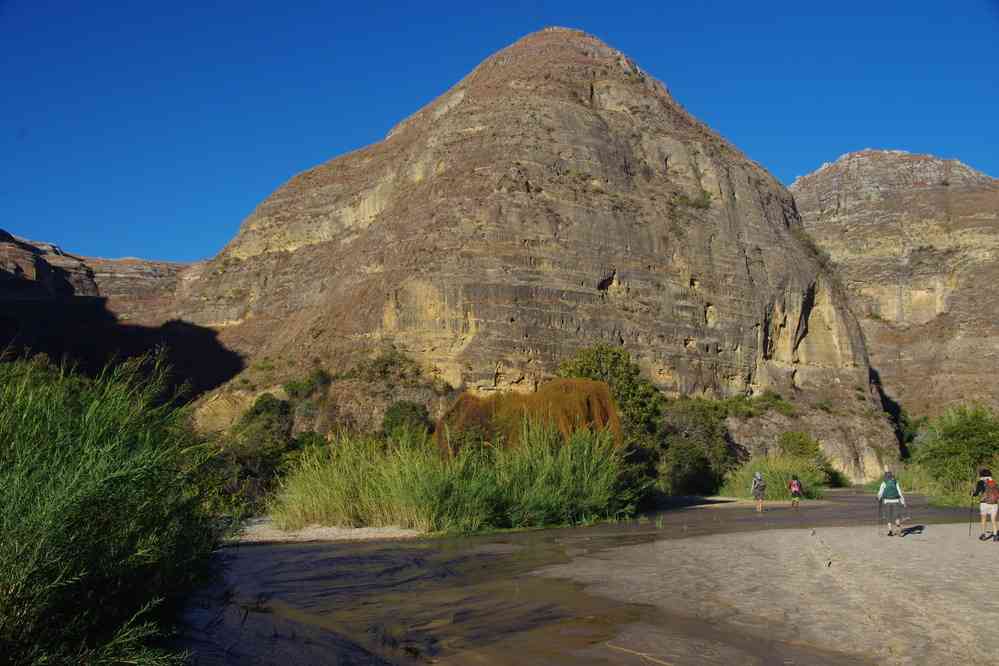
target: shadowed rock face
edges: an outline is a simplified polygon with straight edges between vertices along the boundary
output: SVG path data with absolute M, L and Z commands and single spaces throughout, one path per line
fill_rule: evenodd
M 74 256 L 49 243 L 23 240 L 0 229 L 0 353 L 42 352 L 55 359 L 65 359 L 87 373 L 96 373 L 109 361 L 143 354 L 164 345 L 177 385 L 187 383 L 195 394 L 215 388 L 229 380 L 244 367 L 239 356 L 218 343 L 216 331 L 177 320 L 172 313 L 173 294 L 182 264 L 125 259 L 109 260 Z
M 956 161 L 895 151 L 867 150 L 847 155 L 798 180 L 791 186 L 809 234 L 831 257 L 850 294 L 852 308 L 864 330 L 871 359 L 888 396 L 916 415 L 937 415 L 950 403 L 982 400 L 999 407 L 999 387 L 994 380 L 999 364 L 999 301 L 994 296 L 994 285 L 999 284 L 999 182 Z
M 601 342 L 626 346 L 661 387 L 674 394 L 725 395 L 771 389 L 823 396 L 855 410 L 875 410 L 863 338 L 840 294 L 796 232 L 802 227 L 791 195 L 768 173 L 690 115 L 663 88 L 621 53 L 577 30 L 551 29 L 530 35 L 489 58 L 444 95 L 394 128 L 384 141 L 298 174 L 260 204 L 217 258 L 185 272 L 178 284 L 178 313 L 199 325 L 222 328 L 221 340 L 247 354 L 296 362 L 308 358 L 335 358 L 392 341 L 457 388 L 531 390 L 574 350 Z M 861 426 L 889 446 L 889 430 L 878 420 Z

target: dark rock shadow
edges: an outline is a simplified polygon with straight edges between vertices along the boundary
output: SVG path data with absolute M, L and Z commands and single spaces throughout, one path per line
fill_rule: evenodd
M 902 421 L 902 412 L 901 405 L 884 391 L 879 372 L 874 368 L 870 366 L 869 371 L 870 383 L 875 387 L 881 402 L 883 410 L 888 414 L 893 427 L 894 432 L 898 441 L 900 453 L 903 459 L 909 458 L 909 451 L 904 439 Z
M 161 347 L 171 368 L 175 388 L 186 384 L 190 390 L 188 397 L 213 389 L 235 376 L 244 366 L 241 355 L 223 346 L 214 330 L 175 319 L 156 327 L 141 326 L 121 322 L 106 306 L 104 297 L 69 296 L 60 298 L 0 300 L 0 350 L 9 355 L 44 353 L 54 361 L 66 361 L 86 374 L 95 374 L 110 362 L 149 353 Z

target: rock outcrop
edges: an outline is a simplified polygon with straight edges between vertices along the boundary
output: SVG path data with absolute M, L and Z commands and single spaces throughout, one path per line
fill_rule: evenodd
M 884 422 L 862 415 L 875 405 L 863 337 L 836 284 L 801 237 L 801 223 L 791 195 L 771 175 L 685 111 L 667 90 L 622 54 L 583 32 L 554 27 L 528 36 L 491 57 L 441 97 L 395 127 L 383 141 L 296 175 L 258 206 L 224 250 L 212 260 L 185 270 L 177 278 L 175 312 L 186 320 L 219 330 L 224 344 L 251 358 L 266 358 L 289 371 L 317 357 L 331 366 L 386 343 L 396 344 L 453 387 L 532 390 L 564 358 L 580 348 L 602 342 L 626 346 L 661 388 L 672 394 L 719 396 L 773 389 L 809 401 L 828 400 L 842 406 L 842 421 L 882 442 L 877 455 L 891 456 L 891 434 Z M 879 471 L 841 461 L 856 478 Z
M 198 394 L 228 381 L 243 368 L 242 358 L 219 343 L 215 331 L 177 320 L 173 300 L 177 281 L 185 265 L 128 259 L 110 260 L 74 256 L 49 243 L 29 241 L 0 230 L 0 353 L 42 352 L 54 359 L 64 359 L 85 372 L 97 372 L 110 360 L 147 353 L 156 347 L 164 347 L 178 385 L 186 384 Z
M 898 151 L 863 150 L 843 156 L 790 186 L 807 230 L 819 248 L 828 253 L 849 294 L 852 309 L 863 327 L 873 369 L 878 373 L 887 396 L 914 415 L 936 415 L 952 403 L 982 401 L 999 408 L 999 386 L 994 379 L 999 368 L 999 303 L 993 286 L 999 283 L 999 181 L 956 161 Z

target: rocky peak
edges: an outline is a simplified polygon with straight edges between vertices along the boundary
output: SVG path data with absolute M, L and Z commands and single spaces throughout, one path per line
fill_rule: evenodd
M 913 414 L 936 414 L 953 402 L 984 401 L 999 406 L 999 393 L 993 380 L 999 365 L 999 304 L 986 286 L 999 281 L 999 181 L 955 161 L 897 151 L 868 150 L 846 155 L 791 185 L 803 222 L 817 245 L 832 257 L 865 333 L 873 368 L 880 374 L 886 393 Z
M 905 151 L 867 149 L 845 154 L 832 163 L 826 163 L 813 173 L 796 179 L 790 187 L 800 205 L 804 199 L 806 207 L 824 210 L 851 205 L 874 199 L 879 199 L 900 192 L 909 192 L 919 189 L 950 188 L 957 189 L 971 187 L 994 186 L 999 182 L 987 175 L 977 171 L 954 159 L 943 159 L 930 155 L 909 153 Z

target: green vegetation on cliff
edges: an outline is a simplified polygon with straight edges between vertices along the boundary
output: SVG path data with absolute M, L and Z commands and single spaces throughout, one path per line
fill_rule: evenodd
M 167 371 L 157 360 L 133 360 L 108 369 L 92 380 L 41 360 L 0 363 L 0 570 L 0 661 L 13 664 L 170 663 L 179 658 L 150 646 L 149 641 L 159 635 L 159 622 L 177 599 L 196 584 L 217 541 L 217 532 L 203 508 L 203 497 L 194 476 L 200 454 L 186 426 L 187 414 L 166 401 Z

